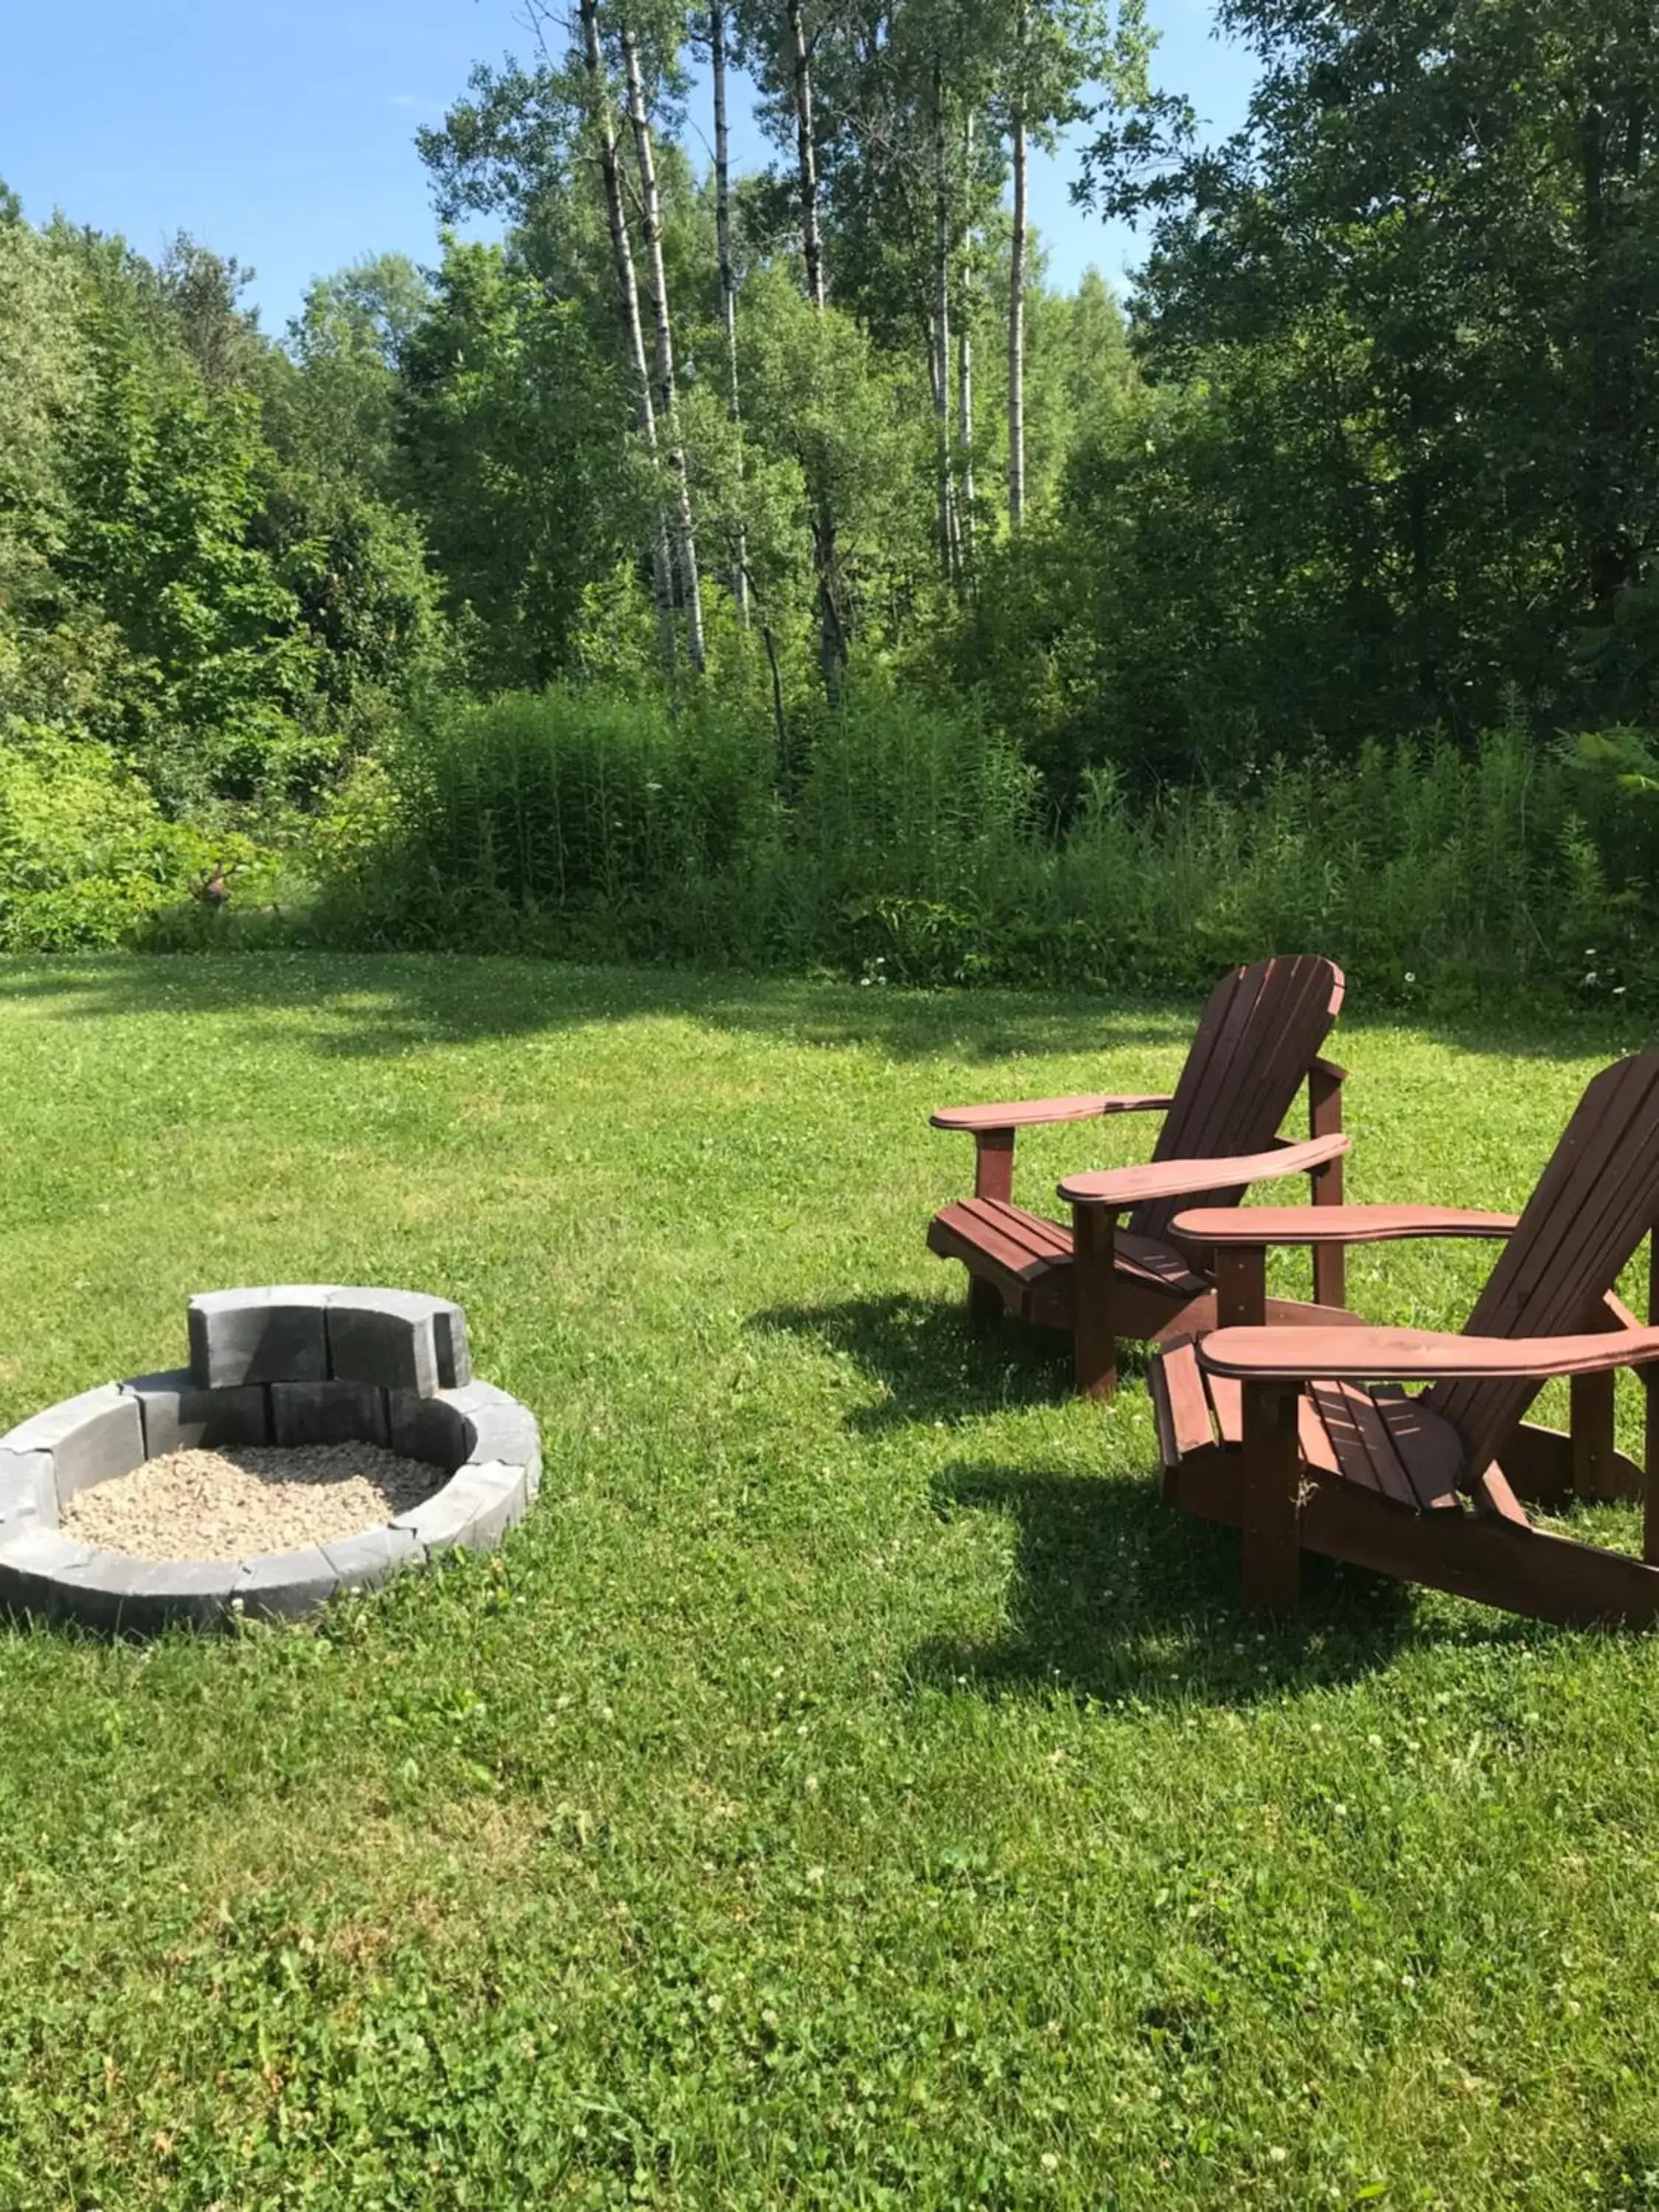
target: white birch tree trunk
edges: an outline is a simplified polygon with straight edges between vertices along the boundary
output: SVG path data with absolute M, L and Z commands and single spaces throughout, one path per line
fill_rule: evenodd
M 617 154 L 616 131 L 598 28 L 597 0 L 580 0 L 580 17 L 617 284 L 617 301 L 625 350 L 634 382 L 636 426 L 653 469 L 659 454 L 655 416 Z M 672 675 L 675 655 L 675 627 L 670 550 L 665 520 L 659 501 L 654 513 L 653 539 L 653 595 L 667 672 Z
M 975 554 L 975 504 L 973 365 L 973 319 L 975 294 L 973 234 L 970 230 L 964 247 L 957 364 L 957 446 L 960 465 L 961 506 L 959 521 L 963 576 L 971 574 Z M 965 164 L 969 191 L 972 188 L 975 118 L 970 111 L 964 124 Z
M 726 15 L 724 0 L 710 0 L 709 31 L 714 105 L 716 236 L 720 295 L 727 359 L 728 417 L 736 437 L 739 512 L 732 549 L 732 592 L 739 626 L 746 629 L 750 620 L 746 538 L 742 512 L 744 465 L 736 313 L 736 294 L 730 233 L 729 137 L 726 98 Z
M 808 298 L 820 310 L 824 305 L 825 291 L 820 228 L 810 53 L 805 31 L 802 0 L 788 0 L 787 18 L 791 38 L 803 251 Z
M 701 674 L 706 663 L 694 526 L 685 456 L 679 427 L 670 309 L 662 246 L 660 210 L 649 120 L 646 106 L 637 45 L 630 29 L 623 28 L 621 41 L 641 191 L 641 223 L 655 327 L 656 404 L 665 434 L 676 545 L 688 627 L 688 650 L 694 669 Z
M 788 0 L 787 16 L 791 42 L 803 252 L 808 299 L 821 316 L 826 304 L 817 198 L 817 185 L 810 51 L 805 31 L 802 0 Z M 827 697 L 833 702 L 840 696 L 841 679 L 848 661 L 848 641 L 839 599 L 838 521 L 822 485 L 813 487 L 811 535 L 819 623 L 820 672 Z
M 1013 205 L 1011 237 L 1008 337 L 1008 514 L 1011 531 L 1020 527 L 1024 506 L 1025 477 L 1024 396 L 1024 300 L 1027 237 L 1027 149 L 1024 73 L 1026 15 L 1023 0 L 1018 12 L 1018 49 L 1015 65 L 1020 74 L 1015 86 L 1012 153 Z
M 948 580 L 957 580 L 959 560 L 950 427 L 951 348 L 948 188 L 949 179 L 942 67 L 936 62 L 933 72 L 934 180 L 934 299 L 933 316 L 933 398 L 935 420 L 938 488 L 938 520 L 942 568 Z

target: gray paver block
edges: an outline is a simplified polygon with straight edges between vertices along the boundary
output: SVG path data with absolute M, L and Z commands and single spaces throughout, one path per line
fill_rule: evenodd
M 18 1453 L 0 1449 L 0 1540 L 9 1527 L 15 1534 L 26 1523 L 51 1527 L 56 1524 L 58 1508 L 53 1458 L 48 1451 Z
M 491 1384 L 476 1382 L 445 1395 L 445 1399 L 464 1415 L 469 1429 L 468 1460 L 475 1462 L 496 1462 L 533 1468 L 539 1477 L 539 1434 L 534 1418 L 522 1403 Z
M 446 1389 L 442 1394 L 445 1401 L 468 1415 L 485 1407 L 516 1405 L 520 1402 L 499 1387 L 482 1380 L 473 1380 L 465 1385 Z
M 115 1553 L 94 1549 L 86 1560 L 63 1569 L 58 1578 L 63 1589 L 56 1609 L 102 1632 L 154 1633 L 168 1624 L 166 1612 L 148 1603 L 143 1594 L 146 1582 L 158 1563 Z
M 173 1625 L 215 1626 L 227 1609 L 238 1571 L 238 1562 L 167 1562 L 99 1551 L 81 1565 L 65 1570 L 61 1577 L 64 1595 L 58 1609 L 93 1628 L 112 1634 L 153 1635 Z
M 72 1609 L 72 1587 L 64 1579 L 75 1568 L 93 1559 L 92 1548 L 60 1535 L 55 1528 L 25 1524 L 0 1533 L 0 1611 L 16 1611 L 35 1615 L 64 1615 Z
M 94 1556 L 94 1547 L 64 1536 L 56 1528 L 38 1526 L 21 1529 L 0 1540 L 0 1563 L 20 1571 L 44 1573 L 58 1573 L 84 1564 Z
M 0 1450 L 17 1454 L 46 1451 L 52 1455 L 58 1501 L 63 1503 L 83 1488 L 126 1474 L 141 1463 L 145 1455 L 142 1424 L 137 1402 L 113 1383 L 77 1395 L 30 1418 L 0 1439 Z
M 452 1301 L 437 1300 L 434 1322 L 440 1387 L 447 1389 L 466 1387 L 473 1381 L 465 1316 L 462 1308 Z
M 157 1625 L 189 1620 L 201 1626 L 216 1624 L 227 1612 L 237 1585 L 241 1563 L 235 1562 L 148 1561 L 139 1563 L 144 1570 L 132 1590 L 136 1614 L 128 1624 L 136 1629 L 146 1626 L 141 1607 L 155 1615 Z
M 386 1395 L 373 1385 L 331 1382 L 274 1383 L 270 1386 L 272 1434 L 278 1445 L 298 1446 L 361 1441 L 385 1446 L 388 1434 Z
M 430 1556 L 455 1546 L 470 1551 L 494 1548 L 507 1528 L 522 1522 L 530 1499 L 526 1468 L 492 1462 L 465 1466 L 441 1490 L 392 1521 L 392 1527 L 410 1531 Z
M 419 1398 L 411 1392 L 393 1391 L 387 1395 L 391 1449 L 401 1455 L 441 1467 L 451 1474 L 465 1459 L 469 1448 L 469 1429 L 464 1415 L 441 1395 Z
M 314 1546 L 294 1551 L 255 1556 L 241 1563 L 232 1597 L 249 1616 L 269 1619 L 300 1619 L 321 1608 L 340 1587 L 340 1578 L 320 1547 Z
M 402 1566 L 423 1559 L 422 1544 L 407 1528 L 388 1525 L 370 1529 L 343 1540 L 325 1541 L 320 1547 L 343 1586 L 352 1589 L 378 1588 Z
M 494 1409 L 477 1417 L 474 1422 L 471 1443 L 465 1464 L 501 1462 L 525 1467 L 532 1477 L 532 1495 L 539 1486 L 540 1472 L 539 1439 L 534 1419 L 520 1408 L 514 1413 Z
M 109 1633 L 153 1634 L 181 1620 L 210 1626 L 227 1607 L 238 1570 L 237 1563 L 161 1562 L 94 1549 L 49 1530 L 34 1529 L 13 1537 L 0 1534 L 0 1604 L 58 1619 L 71 1618 L 87 1626 Z
M 431 1395 L 440 1387 L 435 1301 L 422 1294 L 386 1289 L 343 1289 L 331 1293 L 325 1310 L 330 1374 L 338 1379 Z
M 120 1388 L 138 1401 L 147 1458 L 155 1458 L 176 1450 L 232 1446 L 262 1446 L 270 1443 L 270 1410 L 265 1387 L 260 1383 L 207 1390 L 194 1384 L 189 1370 L 176 1370 L 128 1379 Z
M 188 1312 L 191 1374 L 198 1389 L 222 1389 L 262 1382 L 322 1381 L 328 1374 L 325 1308 L 331 1286 L 276 1285 L 200 1294 L 190 1299 Z

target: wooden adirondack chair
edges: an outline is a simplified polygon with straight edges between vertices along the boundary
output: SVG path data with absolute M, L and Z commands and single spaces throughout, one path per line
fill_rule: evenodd
M 1081 1096 L 944 1109 L 931 1116 L 933 1127 L 971 1132 L 977 1146 L 975 1196 L 945 1207 L 929 1225 L 929 1249 L 968 1267 L 969 1316 L 982 1325 L 1006 1310 L 1036 1325 L 1073 1332 L 1076 1385 L 1082 1395 L 1107 1397 L 1115 1387 L 1118 1339 L 1150 1340 L 1177 1321 L 1194 1330 L 1214 1323 L 1212 1281 L 1201 1249 L 1171 1240 L 1170 1224 L 1181 1199 L 1207 1193 L 1218 1206 L 1236 1204 L 1251 1182 L 1307 1171 L 1316 1206 L 1339 1206 L 1342 1197 L 1341 1069 L 1317 1056 L 1344 998 L 1342 971 L 1322 957 L 1273 957 L 1226 975 L 1211 994 L 1174 1095 Z M 1073 1206 L 1073 1230 L 1012 1203 L 1015 1138 L 1018 1127 L 1152 1110 L 1165 1115 L 1150 1166 L 1068 1179 L 1059 1189 Z M 1344 1260 L 1339 1242 L 1313 1239 L 1316 1306 L 1273 1301 L 1274 1319 L 1341 1320 Z M 1292 1145 L 1276 1134 L 1304 1079 L 1309 1091 L 1310 1140 Z
M 1620 1273 L 1659 1218 L 1659 1052 L 1619 1061 L 1591 1082 L 1522 1216 L 1404 1206 L 1199 1210 L 1178 1216 L 1176 1229 L 1212 1245 L 1220 1271 L 1220 1329 L 1202 1340 L 1165 1342 L 1151 1376 L 1168 1494 L 1187 1510 L 1243 1527 L 1246 1602 L 1274 1612 L 1294 1607 L 1302 1548 L 1556 1623 L 1644 1625 L 1659 1618 L 1659 1296 L 1643 1327 L 1612 1292 Z M 1352 1243 L 1431 1236 L 1501 1237 L 1506 1245 L 1461 1335 L 1369 1328 L 1297 1331 L 1261 1326 L 1267 1248 L 1328 1235 Z M 1596 1548 L 1534 1526 L 1522 1501 L 1558 1509 L 1572 1498 L 1644 1499 L 1644 1559 Z M 1641 1370 L 1649 1393 L 1645 1473 L 1614 1448 L 1613 1380 L 1620 1366 Z M 1522 1419 L 1546 1377 L 1571 1376 L 1570 1434 Z M 1378 1383 L 1431 1382 L 1418 1397 Z

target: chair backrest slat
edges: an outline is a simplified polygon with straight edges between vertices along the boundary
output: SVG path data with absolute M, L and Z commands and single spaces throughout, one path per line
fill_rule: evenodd
M 1264 1150 L 1277 1133 L 1340 1009 L 1345 984 L 1340 969 L 1322 957 L 1306 955 L 1268 959 L 1234 971 L 1218 984 L 1205 1008 L 1152 1156 L 1154 1159 L 1199 1159 L 1245 1155 Z M 1137 1233 L 1164 1237 L 1172 1218 L 1189 1200 L 1151 1200 L 1131 1214 L 1127 1226 Z M 1206 1204 L 1237 1204 L 1243 1188 L 1206 1195 Z
M 1589 1085 L 1467 1322 L 1465 1334 L 1502 1337 L 1534 1337 L 1592 1331 L 1600 1321 L 1603 1300 L 1659 1214 L 1659 1052 L 1630 1057 L 1602 1071 Z M 1462 1480 L 1466 1488 L 1500 1455 L 1505 1439 L 1542 1387 L 1538 1379 L 1440 1382 L 1427 1395 L 1427 1403 L 1456 1425 L 1467 1449 Z

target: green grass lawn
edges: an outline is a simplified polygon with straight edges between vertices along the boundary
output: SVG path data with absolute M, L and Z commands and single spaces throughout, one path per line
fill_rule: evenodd
M 543 1423 L 546 1477 L 533 1516 L 499 1557 L 409 1578 L 307 1629 L 113 1649 L 58 1632 L 0 1630 L 0 2207 L 671 2206 L 1654 2208 L 1659 2185 L 1659 1643 L 1559 1633 L 1310 1563 L 1299 1625 L 1265 1635 L 1238 1610 L 1237 1541 L 1164 1507 L 1140 1370 L 1107 1414 L 1066 1401 L 1064 1349 L 1012 1328 L 975 1343 L 959 1318 L 961 1279 L 923 1249 L 929 1212 L 966 1186 L 971 1146 L 926 1127 L 936 1103 L 1171 1080 L 1196 1010 L 691 978 L 490 962 L 268 958 L 9 967 L 0 977 L 0 1418 L 180 1356 L 191 1291 L 262 1280 L 361 1279 L 447 1291 L 466 1304 L 479 1371 L 528 1401 Z M 1491 1038 L 1349 1023 L 1351 1196 L 1519 1206 L 1589 1073 L 1633 1037 Z M 1492 1255 L 1456 1243 L 1357 1254 L 1351 1294 L 1376 1318 L 1455 1327 Z M 1022 1142 L 1023 1193 L 1041 1200 L 1066 1167 L 1141 1158 L 1151 1125 L 1125 1121 Z

